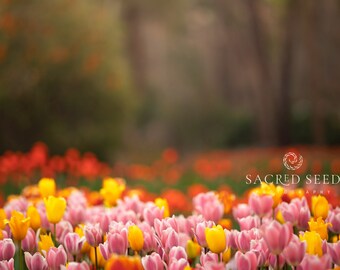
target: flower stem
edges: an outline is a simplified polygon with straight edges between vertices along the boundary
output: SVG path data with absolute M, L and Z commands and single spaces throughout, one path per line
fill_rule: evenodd
M 19 248 L 19 251 L 18 249 L 19 255 L 19 269 L 22 270 L 24 269 L 23 266 L 22 250 L 21 247 L 21 241 L 19 241 L 19 246 L 18 244 Z
M 53 240 L 55 246 L 57 246 L 56 237 L 56 223 L 54 223 L 54 227 Z
M 94 247 L 95 257 L 95 269 L 98 270 L 98 266 L 97 253 L 97 249 L 98 248 Z
M 279 259 L 279 253 L 277 256 L 277 270 L 280 270 Z

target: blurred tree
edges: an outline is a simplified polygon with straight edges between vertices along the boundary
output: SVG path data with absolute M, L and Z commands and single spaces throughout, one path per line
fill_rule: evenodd
M 42 140 L 48 144 L 52 152 L 59 153 L 72 146 L 84 150 L 93 150 L 102 157 L 110 157 L 118 145 L 125 119 L 129 110 L 128 91 L 128 72 L 122 54 L 120 26 L 116 10 L 88 1 L 74 1 L 62 0 L 42 1 L 35 0 L 30 2 L 12 1 L 2 1 L 1 7 L 0 36 L 1 60 L 0 73 L 0 124 L 1 128 L 0 151 L 8 149 L 28 149 L 36 140 Z

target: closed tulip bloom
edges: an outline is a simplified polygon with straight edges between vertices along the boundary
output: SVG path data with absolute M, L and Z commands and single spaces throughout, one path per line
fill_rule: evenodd
M 169 254 L 169 262 L 171 262 L 173 260 L 178 260 L 183 259 L 187 260 L 187 254 L 185 250 L 182 246 L 174 246 L 170 249 Z
M 25 262 L 28 269 L 29 270 L 47 270 L 48 268 L 48 264 L 46 260 L 41 254 L 40 252 L 37 252 L 33 255 L 32 256 L 29 252 L 25 252 Z
M 194 231 L 194 234 L 198 243 L 203 247 L 207 247 L 206 239 L 205 234 L 205 230 L 207 227 L 211 228 L 214 224 L 213 222 L 209 221 L 205 221 L 197 223 L 196 227 Z
M 46 210 L 47 218 L 50 223 L 55 224 L 59 222 L 62 218 L 65 212 L 66 206 L 66 201 L 64 198 L 60 197 L 49 196 L 47 200 L 46 198 L 44 199 Z
M 41 226 L 41 219 L 40 215 L 38 211 L 35 207 L 31 205 L 31 206 L 28 207 L 26 214 L 30 219 L 30 227 L 35 231 L 37 231 Z
M 205 229 L 206 241 L 209 248 L 213 253 L 222 253 L 226 248 L 226 239 L 223 228 L 219 225 L 215 226 L 211 227 L 213 228 L 207 228 Z
M 23 250 L 29 252 L 33 252 L 36 248 L 36 235 L 33 229 L 31 228 L 29 228 L 27 232 L 26 236 L 22 241 L 21 245 Z
M 320 235 L 321 239 L 326 240 L 328 239 L 328 226 L 331 224 L 325 222 L 322 218 L 323 217 L 318 217 L 316 221 L 315 222 L 312 218 L 309 223 L 308 221 L 310 231 L 314 231 L 318 233 Z
M 27 233 L 29 226 L 30 222 L 30 218 L 25 218 L 23 214 L 19 212 L 15 211 L 13 211 L 10 219 L 8 223 L 12 233 L 14 239 L 20 241 L 24 239 Z
M 242 203 L 244 204 L 238 204 L 237 206 L 233 207 L 232 212 L 235 219 L 245 218 L 246 217 L 251 215 L 251 210 L 248 204 Z
M 14 270 L 14 260 L 13 258 L 8 261 L 5 260 L 1 261 L 0 262 L 0 269 L 3 270 Z
M 117 201 L 121 196 L 126 187 L 124 181 L 121 179 L 107 178 L 103 180 L 103 187 L 100 191 L 100 193 L 104 199 L 104 204 L 109 207 L 114 206 L 116 205 Z
M 54 179 L 48 178 L 43 178 L 39 181 L 38 185 L 39 191 L 42 197 L 54 196 L 56 192 L 56 185 Z
M 224 206 L 218 198 L 218 196 L 213 192 L 209 192 L 205 193 L 201 193 L 194 197 L 193 200 L 193 206 L 196 213 L 203 216 L 205 220 L 210 220 L 216 223 L 221 219 L 224 213 Z
M 260 225 L 260 220 L 258 216 L 248 216 L 244 218 L 241 218 L 237 219 L 237 220 L 240 226 L 240 230 L 242 231 L 245 230 L 249 230 L 253 228 L 258 228 Z
M 269 249 L 273 254 L 277 255 L 281 253 L 291 240 L 293 234 L 293 230 L 291 224 L 289 223 L 283 224 L 283 225 L 278 222 L 275 220 L 267 224 L 263 225 L 262 228 L 263 237 L 267 244 Z
M 235 255 L 235 258 L 237 269 L 248 270 L 256 270 L 257 268 L 257 258 L 255 253 L 251 251 L 247 252 L 243 254 L 242 252 L 238 251 L 237 251 Z
M 320 257 L 321 257 L 323 253 L 322 250 L 322 240 L 319 234 L 314 231 L 310 232 L 307 231 L 300 235 L 300 239 L 301 241 L 305 241 L 307 245 L 306 252 L 308 254 L 313 255 L 317 255 Z
M 275 255 L 271 253 L 270 252 L 268 259 L 269 264 L 271 267 L 271 269 L 282 269 L 285 263 L 285 258 L 281 255 Z M 277 257 L 279 257 L 279 262 L 277 262 Z
M 177 260 L 173 260 L 169 265 L 168 270 L 184 270 L 188 265 L 189 267 L 188 261 L 182 258 L 183 259 Z
M 332 224 L 329 229 L 336 234 L 340 234 L 340 209 L 338 206 L 337 208 L 330 212 L 329 217 L 328 215 L 327 221 Z
M 139 227 L 135 225 L 133 225 L 128 228 L 128 241 L 130 246 L 133 250 L 138 251 L 142 250 L 144 244 L 144 240 L 143 233 Z
M 186 247 L 186 251 L 190 259 L 193 259 L 199 256 L 201 252 L 201 248 L 199 244 L 195 242 L 190 239 L 190 240 L 187 241 Z
M 169 206 L 167 200 L 165 199 L 160 198 L 156 198 L 155 201 L 155 205 L 161 209 L 164 209 L 163 216 L 165 218 L 170 216 Z
M 148 255 L 142 258 L 142 264 L 144 268 L 144 269 L 153 270 L 163 270 L 164 268 L 164 266 L 163 261 L 158 253 L 154 252 L 150 255 Z
M 338 243 L 327 243 L 328 247 L 328 251 L 330 256 L 331 256 L 333 263 L 337 265 L 340 265 L 340 241 L 336 242 Z
M 306 242 L 301 242 L 297 236 L 295 235 L 294 234 L 291 241 L 288 245 L 284 250 L 283 253 L 283 255 L 289 265 L 293 266 L 297 266 L 300 264 L 304 257 L 306 250 Z
M 252 193 L 249 198 L 249 205 L 252 211 L 260 217 L 264 217 L 266 215 L 271 213 L 272 211 L 273 203 L 274 203 L 273 199 L 271 195 L 259 195 L 255 193 Z
M 301 263 L 298 267 L 299 270 L 323 270 L 330 269 L 331 267 L 331 259 L 329 255 L 327 254 L 321 257 L 306 254 L 302 262 Z
M 81 249 L 85 240 L 85 238 L 84 237 L 80 238 L 80 236 L 76 233 L 67 233 L 64 239 L 64 245 L 67 252 L 72 255 L 76 255 L 80 253 L 81 251 Z
M 96 225 L 89 224 L 84 227 L 84 231 L 86 242 L 93 247 L 97 247 L 102 241 L 102 232 L 99 223 L 95 224 Z
M 0 261 L 4 260 L 8 260 L 14 257 L 15 251 L 15 246 L 11 238 L 6 238 L 0 241 Z
M 326 219 L 328 215 L 329 209 L 329 204 L 327 200 L 324 196 L 319 195 L 317 196 L 312 196 L 312 213 L 315 219 L 316 218 L 321 217 L 322 219 Z
M 65 265 L 67 261 L 67 255 L 63 247 L 60 245 L 58 248 L 54 247 L 50 248 L 47 252 L 46 260 L 47 260 L 48 265 L 51 270 L 59 270 L 60 268 L 60 266 Z

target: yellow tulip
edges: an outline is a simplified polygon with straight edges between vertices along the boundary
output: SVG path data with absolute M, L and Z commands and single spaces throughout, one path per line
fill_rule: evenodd
M 137 226 L 135 225 L 133 225 L 129 227 L 128 232 L 128 239 L 130 246 L 133 250 L 138 251 L 142 250 L 144 243 L 144 238 L 142 230 Z
M 39 252 L 46 251 L 46 252 L 52 247 L 54 247 L 54 244 L 52 239 L 51 234 L 47 234 L 49 235 L 40 235 L 40 241 L 38 243 L 38 248 Z
M 187 243 L 186 247 L 186 251 L 188 256 L 188 258 L 193 259 L 199 256 L 201 251 L 201 248 L 199 244 L 191 240 L 188 240 Z
M 321 239 L 326 240 L 328 239 L 328 226 L 332 224 L 328 223 L 324 223 L 326 222 L 321 218 L 323 217 L 318 217 L 316 222 L 314 219 L 311 219 L 310 222 L 308 222 L 310 230 L 310 231 L 314 231 L 318 233 L 320 235 Z
M 303 235 L 300 235 L 300 240 L 302 241 L 306 241 L 307 245 L 306 252 L 307 253 L 311 255 L 317 255 L 321 257 L 323 253 L 322 250 L 322 240 L 319 234 L 318 233 L 314 231 L 310 232 L 306 231 Z
M 231 255 L 231 249 L 229 248 L 227 249 L 223 252 L 222 259 L 224 263 L 228 263 L 230 261 Z
M 107 262 L 105 266 L 105 270 L 121 270 L 125 269 L 134 270 L 142 270 L 144 269 L 142 265 L 140 256 L 133 256 L 119 255 L 113 254 Z
M 1 208 L 0 211 L 0 230 L 4 230 L 5 228 L 6 213 L 4 209 Z
M 55 224 L 59 222 L 62 218 L 64 214 L 66 207 L 66 201 L 64 198 L 60 197 L 49 196 L 48 199 L 44 198 L 46 209 L 47 218 L 50 223 Z
M 93 265 L 95 265 L 96 261 L 95 260 L 95 248 L 97 249 L 97 263 L 99 268 L 104 268 L 104 267 L 106 263 L 106 261 L 102 255 L 99 247 L 94 247 L 92 248 L 91 248 L 89 253 L 89 257 Z
M 41 219 L 40 215 L 38 211 L 35 207 L 31 205 L 31 206 L 28 207 L 27 212 L 27 217 L 31 218 L 30 219 L 30 227 L 35 231 L 39 229 L 41 225 Z
M 29 226 L 30 222 L 30 218 L 29 217 L 25 218 L 25 217 L 21 212 L 13 211 L 10 219 L 10 220 L 6 222 L 8 223 L 12 233 L 14 239 L 20 241 L 24 239 L 27 233 Z
M 48 178 L 43 178 L 38 182 L 39 191 L 42 197 L 54 196 L 56 192 L 56 185 L 54 179 Z
M 225 234 L 223 228 L 219 225 L 215 226 L 211 227 L 213 228 L 206 228 L 205 231 L 206 241 L 210 250 L 214 253 L 218 253 L 216 254 L 223 252 L 226 248 L 226 239 Z
M 323 196 L 320 195 L 316 196 L 312 196 L 312 211 L 314 218 L 323 217 L 321 218 L 326 219 L 328 215 L 329 209 L 329 205 L 327 199 Z
M 162 209 L 163 207 L 164 211 L 163 216 L 165 218 L 170 216 L 169 206 L 167 200 L 165 199 L 160 198 L 156 198 L 155 200 L 155 204 L 158 208 Z
M 282 212 L 279 210 L 276 215 L 276 220 L 282 224 L 286 222 L 285 221 L 283 217 Z
M 122 179 L 107 178 L 103 180 L 103 187 L 100 191 L 100 193 L 104 200 L 104 204 L 109 207 L 116 205 L 117 201 L 121 196 L 126 187 L 125 188 L 125 184 Z

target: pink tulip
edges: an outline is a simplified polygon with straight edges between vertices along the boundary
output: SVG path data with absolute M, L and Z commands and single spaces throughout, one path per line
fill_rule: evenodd
M 299 270 L 326 270 L 331 268 L 331 257 L 327 254 L 323 255 L 320 259 L 318 256 L 306 254 L 303 260 L 299 266 L 296 268 Z
M 260 217 L 264 217 L 266 215 L 270 214 L 272 211 L 273 201 L 272 196 L 268 195 L 259 195 L 255 193 L 252 193 L 249 198 L 249 205 L 252 211 Z
M 340 241 L 336 242 L 338 243 L 332 243 L 334 244 L 328 243 L 327 244 L 328 248 L 328 252 L 331 257 L 334 264 L 339 265 L 340 265 Z
M 269 259 L 268 257 L 269 264 L 272 268 L 273 269 L 282 269 L 285 263 L 285 258 L 281 255 L 277 255 L 269 254 Z M 277 262 L 277 256 L 279 256 L 279 262 Z
M 9 261 L 3 260 L 4 261 L 0 261 L 0 269 L 3 270 L 14 270 L 14 260 L 12 257 Z
M 250 246 L 250 250 L 254 252 L 256 254 L 258 266 L 263 266 L 266 264 L 269 257 L 269 250 L 267 245 L 263 238 L 256 240 L 251 240 Z
M 28 269 L 29 270 L 47 270 L 48 268 L 48 264 L 46 260 L 41 254 L 42 253 L 37 252 L 32 256 L 29 252 L 25 252 L 25 262 Z
M 163 231 L 169 228 L 172 228 L 175 232 L 179 232 L 178 225 L 176 220 L 171 218 L 168 218 L 164 219 L 155 219 L 154 222 L 154 228 L 158 236 L 161 236 Z
M 187 260 L 183 258 L 182 258 L 178 260 L 173 260 L 169 265 L 168 270 L 184 270 L 186 266 L 188 266 L 189 265 Z
M 250 249 L 251 240 L 257 240 L 261 237 L 258 229 L 253 229 L 246 231 L 242 231 L 237 234 L 236 243 L 238 249 L 243 252 L 249 251 Z
M 297 225 L 298 221 L 299 215 L 300 210 L 296 204 L 292 203 L 288 204 L 287 202 L 282 202 L 278 207 L 279 211 L 280 210 L 285 222 L 289 222 L 293 224 L 293 225 Z
M 22 241 L 22 249 L 25 251 L 29 252 L 33 252 L 36 248 L 36 235 L 33 229 L 29 228 L 27 232 L 26 236 Z
M 253 228 L 258 228 L 260 225 L 260 218 L 257 216 L 248 216 L 244 218 L 241 218 L 237 219 L 240 226 L 240 230 L 242 231 L 245 230 L 249 230 Z
M 67 267 L 63 266 L 61 266 L 60 270 L 90 270 L 90 266 L 84 261 L 80 263 L 76 262 L 72 262 L 68 263 Z
M 67 234 L 73 232 L 73 228 L 70 222 L 66 221 L 67 220 L 63 220 L 58 223 L 57 222 L 56 229 L 56 237 L 58 242 L 60 243 L 64 243 L 64 239 Z
M 6 238 L 0 241 L 0 260 L 8 260 L 14 257 L 15 251 L 15 246 L 11 238 Z
M 286 223 L 282 225 L 278 222 L 275 220 L 271 222 L 262 226 L 262 229 L 263 237 L 267 244 L 270 251 L 275 255 L 280 254 L 289 243 L 291 239 L 293 234 L 293 230 L 291 225 L 290 223 Z
M 235 257 L 237 268 L 237 269 L 248 270 L 256 270 L 257 268 L 257 258 L 254 252 L 250 251 L 245 253 L 246 254 L 241 253 L 243 252 L 237 251 Z
M 179 261 L 177 260 L 183 259 L 187 260 L 187 256 L 186 252 L 184 248 L 179 246 L 174 246 L 170 249 L 169 256 L 169 263 L 172 264 L 170 263 L 174 260 Z
M 85 240 L 84 237 L 80 238 L 80 236 L 76 233 L 68 233 L 64 238 L 64 245 L 67 252 L 72 255 L 76 255 L 80 253 L 82 247 Z
M 240 232 L 236 230 L 232 230 L 230 231 L 225 229 L 226 241 L 228 247 L 233 249 L 237 249 L 238 247 L 238 236 Z
M 111 231 L 108 235 L 107 240 L 104 244 L 99 245 L 101 253 L 106 260 L 114 253 L 121 255 L 122 255 L 126 254 L 128 246 L 127 232 L 127 228 L 123 228 L 120 233 L 112 232 Z
M 195 234 L 198 243 L 203 247 L 207 247 L 206 239 L 205 234 L 205 230 L 206 228 L 210 228 L 215 224 L 211 221 L 204 221 L 197 224 L 194 231 L 194 236 Z
M 147 223 L 145 222 L 143 222 L 139 224 L 140 229 L 143 231 L 144 241 L 144 243 L 143 250 L 147 251 L 147 252 L 155 250 L 157 245 L 156 238 L 156 236 L 153 228 Z
M 84 222 L 85 220 L 85 214 L 84 207 L 80 205 L 73 205 L 69 203 L 67 204 L 72 206 L 71 208 L 70 206 L 65 214 L 64 219 L 68 221 L 74 226 L 75 226 Z
M 301 242 L 297 236 L 295 235 L 294 234 L 290 242 L 283 252 L 283 255 L 289 265 L 294 266 L 296 266 L 300 264 L 304 257 L 306 249 L 306 242 Z
M 99 222 L 98 224 L 97 222 L 95 225 L 91 224 L 86 225 L 84 228 L 84 232 L 86 240 L 92 247 L 97 247 L 102 241 L 102 233 Z
M 242 203 L 244 204 L 239 204 L 232 209 L 233 215 L 236 220 L 239 219 L 244 218 L 251 215 L 251 210 L 248 204 L 246 204 Z
M 152 203 L 148 203 L 144 205 L 146 206 L 145 207 L 143 211 L 143 217 L 146 222 L 153 227 L 155 219 L 157 219 L 162 220 L 163 218 L 164 209 L 161 209 L 154 204 Z
M 340 209 L 338 206 L 337 208 L 331 211 L 330 211 L 329 215 L 327 219 L 327 222 L 331 223 L 333 225 L 328 228 L 332 231 L 332 232 L 336 234 L 340 234 Z
M 178 246 L 179 242 L 179 237 L 178 233 L 177 233 L 171 228 L 167 228 L 169 229 L 164 230 L 161 236 L 161 241 L 163 245 L 163 246 L 166 250 L 170 250 L 171 247 Z
M 47 260 L 48 265 L 51 270 L 59 270 L 60 268 L 60 266 L 65 265 L 67 261 L 67 256 L 65 251 L 63 247 L 61 245 L 57 248 L 55 247 L 51 247 L 47 252 L 46 260 Z
M 142 264 L 144 268 L 144 269 L 153 270 L 162 270 L 164 269 L 164 265 L 162 260 L 159 254 L 154 252 L 150 255 L 148 255 L 142 258 Z
M 140 200 L 138 196 L 134 196 L 130 197 L 124 197 L 124 199 L 122 200 L 118 200 L 117 206 L 121 208 L 126 211 L 128 211 L 130 210 L 137 214 L 141 215 L 143 211 L 144 207 L 144 202 L 140 201 Z
M 208 192 L 206 193 L 201 193 L 197 195 L 193 198 L 193 206 L 194 210 L 197 214 L 201 215 L 208 221 L 218 222 L 222 217 L 224 212 L 224 207 L 222 203 L 219 200 L 217 196 L 214 192 Z
M 217 263 L 219 259 L 217 254 L 213 253 L 209 251 L 210 252 L 204 253 L 202 253 L 200 257 L 200 263 L 205 269 L 206 265 L 213 263 Z

